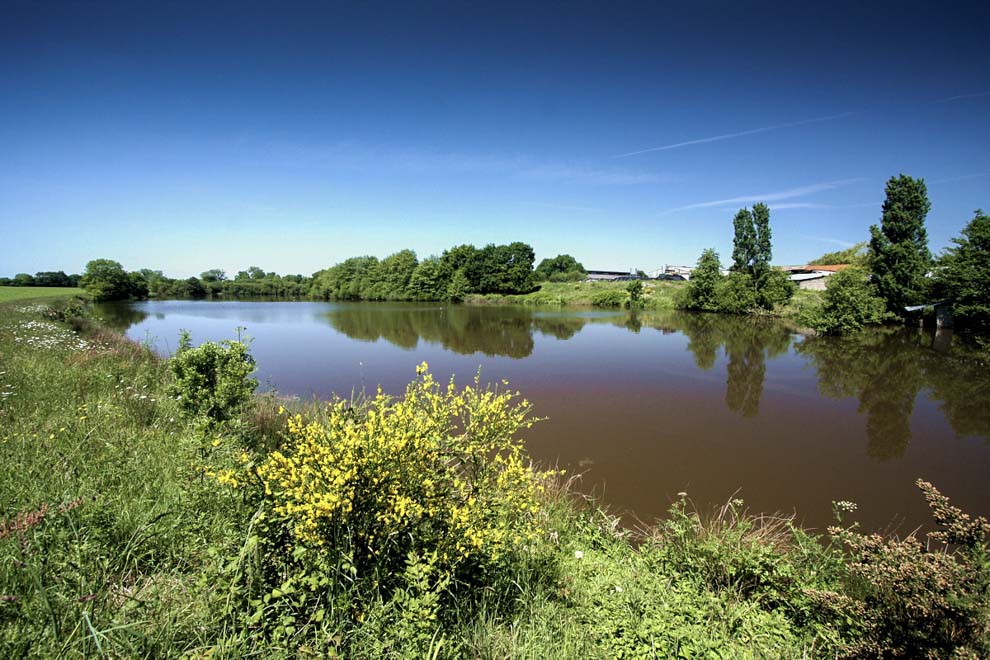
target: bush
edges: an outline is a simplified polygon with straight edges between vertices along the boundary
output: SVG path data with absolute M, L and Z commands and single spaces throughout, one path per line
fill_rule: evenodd
M 167 388 L 168 395 L 177 398 L 183 411 L 193 416 L 199 416 L 211 423 L 220 423 L 231 419 L 238 415 L 258 384 L 256 379 L 249 377 L 255 368 L 255 361 L 248 352 L 248 344 L 240 341 L 205 342 L 196 348 L 192 346 L 189 333 L 184 331 L 181 335 L 178 352 L 167 362 L 175 380 Z
M 863 270 L 856 268 L 850 268 L 840 271 L 828 278 L 823 301 L 820 307 L 809 310 L 802 316 L 802 322 L 824 334 L 846 334 L 860 329 L 863 325 L 880 323 L 892 316 L 886 312 L 885 302 L 878 296 Z
M 768 270 L 760 279 L 757 285 L 757 306 L 766 310 L 772 310 L 778 306 L 787 304 L 792 298 L 797 287 L 782 270 Z
M 712 249 L 707 249 L 700 255 L 697 265 L 686 288 L 677 301 L 677 306 L 682 308 L 703 311 L 718 311 L 718 306 L 716 290 L 723 278 L 718 254 Z
M 625 291 L 610 289 L 597 292 L 591 297 L 591 302 L 592 306 L 609 308 L 614 307 L 623 307 L 629 298 L 629 294 Z
M 831 528 L 829 532 L 849 549 L 849 583 L 846 596 L 829 598 L 839 618 L 859 622 L 859 635 L 847 652 L 856 657 L 986 657 L 990 654 L 990 569 L 986 541 L 990 526 L 985 518 L 972 518 L 954 506 L 930 483 L 918 479 L 917 484 L 923 493 L 939 529 L 929 533 L 929 540 L 942 547 L 933 551 L 912 535 L 903 540 L 889 539 L 876 534 L 864 535 L 852 529 Z
M 472 386 L 457 391 L 452 382 L 445 388 L 436 383 L 423 363 L 402 398 L 394 400 L 380 393 L 361 411 L 342 400 L 329 404 L 323 420 L 306 422 L 300 415 L 289 419 L 286 446 L 237 474 L 221 471 L 217 478 L 236 486 L 246 483 L 261 507 L 256 539 L 261 561 L 250 592 L 256 614 L 250 619 L 276 637 L 299 625 L 317 626 L 325 616 L 349 617 L 373 602 L 388 604 L 401 623 L 415 607 L 415 619 L 428 626 L 414 635 L 423 642 L 444 605 L 470 606 L 527 552 L 543 529 L 539 494 L 548 475 L 532 469 L 516 432 L 532 425 L 527 401 L 515 402 L 516 394 Z
M 627 285 L 626 290 L 629 295 L 628 306 L 632 309 L 637 309 L 642 306 L 643 288 L 643 283 L 639 280 L 635 280 Z
M 715 297 L 718 311 L 723 313 L 738 314 L 748 313 L 757 307 L 757 292 L 752 277 L 743 273 L 732 273 L 718 281 L 715 291 Z

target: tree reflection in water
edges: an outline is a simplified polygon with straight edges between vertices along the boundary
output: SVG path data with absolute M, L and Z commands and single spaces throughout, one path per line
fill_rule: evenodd
M 911 438 L 910 419 L 918 393 L 925 387 L 931 390 L 933 399 L 938 401 L 947 421 L 958 435 L 990 437 L 990 391 L 987 387 L 987 355 L 960 341 L 946 341 L 944 333 L 937 335 L 895 327 L 866 330 L 846 338 L 808 337 L 796 346 L 798 352 L 808 357 L 817 369 L 821 394 L 832 397 L 855 397 L 859 399 L 859 411 L 867 415 L 868 454 L 880 461 L 902 456 Z
M 673 330 L 682 333 L 689 338 L 688 348 L 692 353 L 699 369 L 706 371 L 714 368 L 719 349 L 723 347 L 728 358 L 725 402 L 729 409 L 746 417 L 758 416 L 766 370 L 766 360 L 786 353 L 791 344 L 791 332 L 781 323 L 766 319 L 713 314 L 677 312 L 660 315 L 654 319 L 654 327 L 666 332 Z
M 785 325 L 770 319 L 670 311 L 637 313 L 533 309 L 525 307 L 362 303 L 331 306 L 323 316 L 336 330 L 353 339 L 365 341 L 382 340 L 411 351 L 422 341 L 435 343 L 454 353 L 525 358 L 533 353 L 536 333 L 561 340 L 570 340 L 588 324 L 606 324 L 638 334 L 645 328 L 684 335 L 697 368 L 706 372 L 716 367 L 721 349 L 726 357 L 725 404 L 730 410 L 747 418 L 758 417 L 767 373 L 767 362 L 789 351 L 794 336 Z M 823 396 L 835 398 L 855 397 L 866 420 L 867 451 L 876 461 L 902 457 L 911 439 L 911 418 L 919 392 L 927 391 L 957 435 L 990 439 L 990 362 L 986 348 L 973 347 L 945 330 L 935 334 L 900 327 L 873 328 L 849 337 L 807 337 L 794 342 L 795 351 L 817 371 L 818 389 Z M 102 305 L 95 310 L 113 328 L 123 330 L 147 320 L 149 310 L 164 317 L 165 310 L 146 303 Z M 249 312 L 260 318 L 276 313 L 265 305 L 232 311 L 227 307 L 212 308 L 213 303 L 195 303 L 197 314 L 230 320 L 233 326 Z

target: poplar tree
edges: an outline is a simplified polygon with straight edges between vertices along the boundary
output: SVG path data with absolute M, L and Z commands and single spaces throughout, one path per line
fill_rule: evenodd
M 769 271 L 772 257 L 771 232 L 769 223 L 770 213 L 769 209 L 764 203 L 757 203 L 753 208 L 752 212 L 754 228 L 754 247 L 752 261 L 752 273 L 755 278 L 759 278 Z
M 871 225 L 870 258 L 871 280 L 890 311 L 903 316 L 905 306 L 925 302 L 920 299 L 926 289 L 926 275 L 931 265 L 931 255 L 929 251 L 925 221 L 930 205 L 924 180 L 901 174 L 888 180 L 885 190 L 886 197 L 882 207 L 881 226 Z
M 752 212 L 744 208 L 738 211 L 733 221 L 734 229 L 733 251 L 732 255 L 733 263 L 731 270 L 737 272 L 749 272 L 756 249 L 757 239 Z

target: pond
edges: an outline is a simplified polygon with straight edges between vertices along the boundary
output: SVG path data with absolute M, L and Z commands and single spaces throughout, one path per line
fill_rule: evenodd
M 934 333 L 895 327 L 866 332 L 851 339 L 802 337 L 771 320 L 678 312 L 642 313 L 428 304 L 156 301 L 102 306 L 100 313 L 133 339 L 150 342 L 161 355 L 174 351 L 181 328 L 191 331 L 194 342 L 235 337 L 238 326 L 250 337 L 262 387 L 286 395 L 322 398 L 381 388 L 400 395 L 419 363 L 427 360 L 436 378 L 467 384 L 481 368 L 482 381 L 507 380 L 534 404 L 534 414 L 544 418 L 524 438 L 534 459 L 582 473 L 581 489 L 598 497 L 630 524 L 662 516 L 677 493 L 684 491 L 703 510 L 740 496 L 753 511 L 795 513 L 803 524 L 820 529 L 831 522 L 831 501 L 852 500 L 860 506 L 856 517 L 867 529 L 909 531 L 930 521 L 914 480 L 928 479 L 969 513 L 990 515 L 990 370 L 985 360 L 949 332 Z

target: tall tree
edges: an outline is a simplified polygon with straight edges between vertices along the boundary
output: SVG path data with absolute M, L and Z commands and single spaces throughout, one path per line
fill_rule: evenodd
M 974 217 L 962 231 L 962 237 L 952 239 L 954 246 L 947 249 L 939 259 L 936 271 L 936 286 L 937 294 L 950 300 L 958 320 L 963 324 L 990 330 L 990 216 L 977 209 Z
M 733 221 L 734 229 L 733 251 L 732 256 L 733 264 L 730 270 L 738 272 L 749 272 L 756 249 L 756 233 L 752 213 L 747 209 L 743 208 L 738 211 Z
M 925 277 L 931 265 L 931 255 L 929 251 L 925 220 L 930 207 L 925 182 L 902 174 L 887 181 L 886 188 L 886 197 L 882 207 L 881 226 L 870 226 L 871 233 L 869 262 L 873 281 L 879 294 L 885 301 L 889 311 L 903 315 L 905 306 L 919 303 L 926 287 Z
M 772 257 L 771 232 L 769 223 L 770 213 L 769 208 L 763 203 L 758 203 L 753 206 L 752 212 L 754 229 L 753 237 L 752 274 L 757 280 L 769 271 Z

